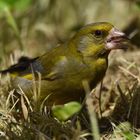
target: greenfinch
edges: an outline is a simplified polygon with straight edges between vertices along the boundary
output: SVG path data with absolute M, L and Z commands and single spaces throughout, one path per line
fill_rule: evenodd
M 111 50 L 118 49 L 125 49 L 127 46 L 128 40 L 125 34 L 117 29 L 111 24 L 106 22 L 99 22 L 97 23 L 89 24 L 80 29 L 72 38 L 63 44 L 57 46 L 53 48 L 48 50 L 45 54 L 37 58 L 31 59 L 25 57 L 20 59 L 18 63 L 12 66 L 5 70 L 1 71 L 1 73 L 10 73 L 12 76 L 12 83 L 13 87 L 17 89 L 20 87 L 29 98 L 33 98 L 34 95 L 33 88 L 35 84 L 40 89 L 39 102 L 42 102 L 46 98 L 46 104 L 50 106 L 54 104 L 62 104 L 66 103 L 70 101 L 81 101 L 85 98 L 85 93 L 83 87 L 82 81 L 86 80 L 88 83 L 91 89 L 95 88 L 98 82 L 102 80 L 105 75 L 106 71 L 108 67 L 108 56 Z

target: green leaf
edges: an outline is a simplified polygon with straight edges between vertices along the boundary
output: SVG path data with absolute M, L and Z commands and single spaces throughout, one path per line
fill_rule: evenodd
M 122 123 L 121 123 L 117 126 L 115 130 L 114 129 L 115 133 L 114 133 L 117 137 L 117 133 L 120 137 L 121 136 L 126 140 L 134 140 L 135 139 L 135 135 L 132 128 L 131 129 L 131 124 L 128 122 L 124 122 Z
M 18 0 L 15 4 L 15 9 L 18 10 L 22 11 L 27 9 L 30 5 L 31 4 L 31 0 Z
M 17 10 L 20 11 L 26 10 L 30 5 L 31 4 L 31 0 L 0 0 L 0 11 L 2 8 L 2 11 L 5 7 L 6 6 L 10 8 L 11 9 Z
M 65 121 L 79 111 L 80 111 L 81 107 L 81 104 L 77 102 L 69 102 L 69 103 L 62 105 L 57 105 L 52 107 L 52 111 L 54 116 L 59 120 L 61 121 Z
M 0 0 L 2 1 L 8 4 L 8 5 L 12 5 L 16 3 L 18 0 Z
M 10 11 L 8 7 L 4 7 L 6 8 L 4 9 L 5 15 L 7 22 L 12 28 L 16 34 L 17 35 L 19 36 L 19 31 L 15 20 Z
M 0 12 L 3 12 L 6 7 L 8 7 L 7 3 L 3 2 L 5 1 L 0 1 Z

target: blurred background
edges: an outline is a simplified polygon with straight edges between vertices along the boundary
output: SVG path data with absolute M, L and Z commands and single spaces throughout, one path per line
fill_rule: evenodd
M 99 84 L 96 89 L 97 95 L 93 96 L 93 101 L 95 108 L 95 112 L 104 117 L 111 117 L 118 123 L 126 121 L 130 122 L 134 126 L 139 129 L 137 131 L 140 135 L 140 101 L 139 103 L 140 95 L 140 0 L 0 0 L 0 70 L 6 68 L 12 64 L 17 62 L 21 56 L 36 57 L 45 53 L 47 49 L 65 41 L 73 36 L 74 33 L 84 25 L 95 22 L 110 22 L 119 29 L 125 32 L 129 37 L 133 45 L 130 46 L 127 52 L 119 51 L 112 51 L 109 57 L 109 67 L 103 82 L 102 90 Z M 29 127 L 25 127 L 26 123 L 21 114 L 18 116 L 17 111 L 14 116 L 11 112 L 17 102 L 11 107 L 9 97 L 12 98 L 13 90 L 9 90 L 8 84 L 1 84 L 6 81 L 0 78 L 0 116 L 3 117 L 0 121 L 0 135 L 5 131 L 6 140 L 15 139 L 21 140 L 29 138 L 34 139 L 32 134 L 36 134 L 40 138 L 42 135 L 43 138 L 38 140 L 45 140 L 47 135 L 51 137 L 53 131 L 59 132 L 61 134 L 63 132 L 72 139 L 71 137 L 76 136 L 83 135 L 83 131 L 81 127 L 77 127 L 75 132 L 75 123 L 73 127 L 70 126 L 63 127 L 63 123 L 61 124 L 51 119 L 53 122 L 48 125 L 48 118 L 41 114 L 38 118 L 38 114 L 29 115 L 29 119 L 33 120 L 28 122 Z M 132 139 L 125 138 L 128 140 L 133 140 L 136 136 L 134 127 L 127 135 L 132 136 Z M 100 127 L 108 132 L 109 128 L 105 121 L 101 122 Z M 98 99 L 99 95 L 98 91 L 102 91 L 102 96 L 101 105 Z M 11 117 L 14 121 L 14 124 L 9 118 Z M 124 130 L 123 136 L 128 132 Z M 121 138 L 116 136 L 116 140 Z M 111 124 L 115 129 L 118 128 Z M 8 93 L 8 99 L 7 97 L 6 93 Z M 56 126 L 56 128 L 50 125 Z M 129 128 L 131 127 L 125 126 Z
M 80 28 L 84 25 L 87 24 L 99 21 L 105 21 L 110 22 L 117 27 L 123 30 L 132 38 L 132 42 L 138 47 L 140 44 L 140 0 L 66 0 L 20 0 L 0 0 L 0 63 L 3 58 L 3 56 L 11 54 L 15 57 L 19 57 L 22 55 L 26 55 L 32 57 L 37 56 L 44 53 L 46 48 L 55 46 L 55 45 L 63 42 L 69 38 Z

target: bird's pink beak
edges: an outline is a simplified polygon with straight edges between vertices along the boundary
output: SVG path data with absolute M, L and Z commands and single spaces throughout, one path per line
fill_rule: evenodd
M 112 28 L 110 31 L 108 37 L 107 35 L 106 44 L 106 48 L 107 50 L 120 49 L 125 49 L 129 46 L 128 45 L 129 40 L 125 34 L 125 33 L 122 32 L 115 28 Z

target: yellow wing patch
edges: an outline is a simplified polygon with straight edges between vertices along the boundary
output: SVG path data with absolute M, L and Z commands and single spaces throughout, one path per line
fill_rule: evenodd
M 25 75 L 21 77 L 29 80 L 35 79 L 33 78 L 36 77 L 32 74 L 27 74 L 29 75 Z
M 22 76 L 20 76 L 16 73 L 12 73 L 11 76 L 15 78 L 16 77 L 18 76 L 23 78 L 26 79 L 31 80 L 35 77 L 34 76 L 33 74 L 29 74 Z

